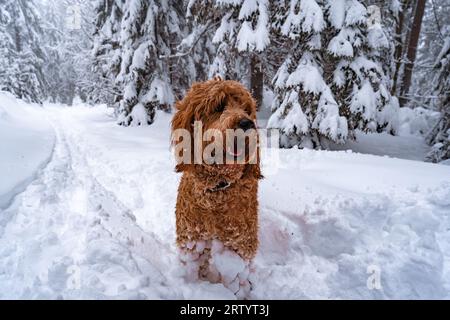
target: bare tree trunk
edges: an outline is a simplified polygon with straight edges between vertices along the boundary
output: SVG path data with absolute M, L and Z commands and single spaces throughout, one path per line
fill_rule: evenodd
M 410 34 L 408 43 L 407 60 L 405 67 L 404 75 L 402 84 L 400 102 L 400 106 L 404 106 L 407 101 L 407 96 L 410 88 L 415 59 L 416 58 L 417 46 L 420 34 L 422 20 L 425 8 L 426 0 L 418 0 L 415 9 L 414 14 L 414 18 Z
M 395 68 L 393 78 L 393 85 L 391 91 L 391 95 L 396 95 L 397 88 L 398 84 L 399 76 L 400 69 L 402 64 L 401 60 L 402 58 L 404 45 L 403 38 L 404 19 L 409 2 L 409 0 L 404 0 L 402 4 L 402 10 L 399 14 L 396 25 L 394 40 L 395 42 L 395 49 L 394 54 Z
M 263 70 L 261 61 L 257 54 L 252 54 L 251 58 L 250 77 L 250 85 L 251 93 L 253 97 L 256 101 L 257 106 L 257 110 L 260 110 L 262 104 L 263 98 Z

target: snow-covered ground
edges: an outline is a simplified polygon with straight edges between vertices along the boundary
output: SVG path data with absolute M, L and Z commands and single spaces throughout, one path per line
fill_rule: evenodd
M 175 220 L 174 211 L 179 174 L 174 173 L 174 165 L 169 148 L 169 114 L 158 113 L 156 123 L 149 127 L 119 128 L 105 107 L 66 107 L 46 105 L 43 111 L 54 129 L 38 135 L 49 140 L 56 139 L 51 159 L 24 191 L 18 194 L 11 205 L 0 212 L 0 298 L 120 298 L 137 299 L 234 298 L 233 294 L 222 285 L 199 281 L 189 281 L 179 263 L 175 243 Z M 256 259 L 251 299 L 366 298 L 450 298 L 450 166 L 341 151 L 275 150 L 276 157 L 264 161 L 265 178 L 260 184 L 260 249 Z M 1 151 L 1 163 L 10 150 Z M 23 107 L 23 112 L 31 114 L 36 111 Z M 9 172 L 0 167 L 2 177 Z M 14 151 L 17 145 L 7 147 Z
M 54 139 L 53 129 L 47 120 L 42 108 L 36 105 L 29 105 L 15 98 L 11 94 L 4 92 L 0 92 L 0 192 L 0 209 L 8 205 L 15 194 L 23 190 L 33 178 L 35 173 L 47 163 L 50 158 L 53 149 Z M 2 218 L 0 215 L 0 222 Z
M 330 150 L 339 151 L 351 150 L 358 153 L 392 157 L 411 160 L 424 161 L 426 155 L 431 148 L 425 143 L 424 138 L 414 135 L 405 135 L 395 136 L 385 133 L 380 134 L 372 133 L 365 134 L 357 131 L 356 141 L 348 141 L 343 145 L 334 144 L 330 146 Z

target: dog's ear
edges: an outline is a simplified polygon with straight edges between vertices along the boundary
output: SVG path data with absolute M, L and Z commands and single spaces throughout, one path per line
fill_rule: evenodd
M 172 120 L 172 131 L 171 142 L 172 146 L 176 146 L 177 144 L 182 143 L 181 136 L 183 136 L 176 131 L 179 130 L 183 130 L 187 131 L 192 139 L 193 137 L 194 110 L 194 108 L 188 104 L 187 98 L 177 102 L 176 105 L 177 112 L 175 114 Z M 192 164 L 180 162 L 176 165 L 175 172 L 183 172 L 188 170 Z M 193 139 L 191 142 L 191 161 L 193 161 Z M 185 158 L 183 154 L 177 156 L 177 162 Z M 186 151 L 180 151 L 182 153 Z
M 184 129 L 189 131 L 192 132 L 192 128 L 194 121 L 194 111 L 192 107 L 190 109 L 185 97 L 185 99 L 181 100 L 176 103 L 176 108 L 177 110 L 172 120 L 172 135 L 176 129 Z

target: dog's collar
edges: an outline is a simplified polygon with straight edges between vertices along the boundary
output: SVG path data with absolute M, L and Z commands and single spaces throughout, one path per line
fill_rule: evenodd
M 215 187 L 207 189 L 208 191 L 213 192 L 221 191 L 226 189 L 230 187 L 231 185 L 231 183 L 227 181 L 223 180 L 219 182 Z

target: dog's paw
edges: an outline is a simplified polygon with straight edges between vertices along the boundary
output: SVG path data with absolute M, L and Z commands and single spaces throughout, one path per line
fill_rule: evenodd
M 211 247 L 211 256 L 209 260 L 209 268 L 210 272 L 216 273 L 225 287 L 226 287 L 234 293 L 238 299 L 244 299 L 248 297 L 252 288 L 251 283 L 249 279 L 252 268 L 250 264 L 250 261 L 242 259 L 235 251 L 225 248 L 220 241 L 214 240 Z
M 179 258 L 180 262 L 184 267 L 185 273 L 185 278 L 189 281 L 204 280 L 207 276 L 208 270 L 209 250 L 205 241 L 191 241 L 179 247 Z

